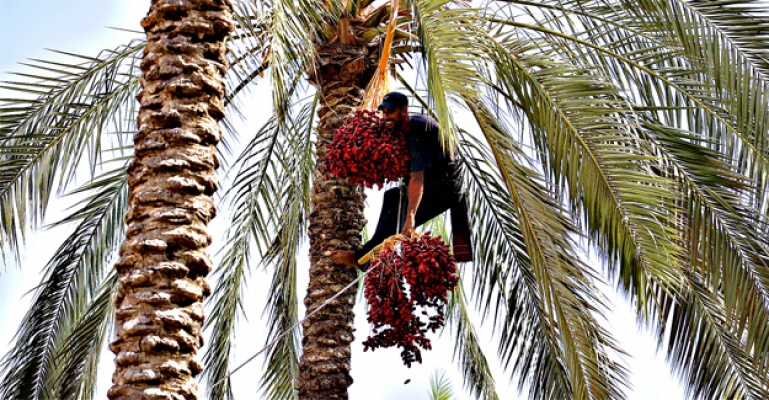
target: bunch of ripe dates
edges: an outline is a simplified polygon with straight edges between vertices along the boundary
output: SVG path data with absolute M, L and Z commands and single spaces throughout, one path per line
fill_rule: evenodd
M 408 171 L 409 155 L 406 140 L 404 136 L 386 128 L 383 119 L 378 116 L 376 111 L 370 110 L 358 110 L 353 118 L 348 119 L 343 126 L 335 130 L 335 134 L 326 157 L 329 171 L 339 178 L 346 178 L 352 184 L 365 186 L 370 188 L 374 186 L 381 187 L 388 181 L 395 181 L 407 175 Z
M 425 336 L 429 332 L 434 332 L 445 325 L 445 308 L 449 295 L 457 285 L 456 263 L 447 246 L 439 236 L 434 238 L 428 233 L 403 239 L 396 245 L 384 248 L 372 261 L 364 285 L 364 292 L 370 307 L 367 316 L 368 320 L 373 326 L 373 334 L 363 342 L 364 350 L 397 346 L 402 349 L 401 354 L 404 364 L 410 367 L 413 362 L 422 362 L 420 347 L 427 350 L 431 349 L 430 340 Z M 418 307 L 422 312 L 417 313 Z

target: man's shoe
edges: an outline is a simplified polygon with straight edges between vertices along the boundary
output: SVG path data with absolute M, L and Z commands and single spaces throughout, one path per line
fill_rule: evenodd
M 454 257 L 457 262 L 468 262 L 473 261 L 473 257 L 472 248 L 463 235 L 454 234 L 452 237 L 452 245 L 453 253 Z

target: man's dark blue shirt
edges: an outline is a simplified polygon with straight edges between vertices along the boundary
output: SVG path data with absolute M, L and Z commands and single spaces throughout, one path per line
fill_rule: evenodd
M 410 172 L 425 171 L 424 184 L 431 187 L 441 187 L 456 194 L 461 192 L 461 179 L 457 163 L 452 160 L 450 149 L 444 149 L 441 143 L 438 124 L 434 120 L 418 115 L 412 115 L 410 121 L 409 131 L 406 135 L 410 158 Z

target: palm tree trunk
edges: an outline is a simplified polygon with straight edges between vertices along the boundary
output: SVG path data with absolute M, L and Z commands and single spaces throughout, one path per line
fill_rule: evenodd
M 329 175 L 324 158 L 327 152 L 327 143 L 331 141 L 334 129 L 342 125 L 346 118 L 352 115 L 362 99 L 363 91 L 372 75 L 376 60 L 371 58 L 368 46 L 341 43 L 339 41 L 319 49 L 318 69 L 311 72 L 311 78 L 321 89 L 322 105 L 319 111 L 319 138 L 316 151 L 317 161 L 311 204 L 312 209 L 309 220 L 310 256 L 311 262 L 309 287 L 304 301 L 308 315 L 357 277 L 356 271 L 333 263 L 328 256 L 331 250 L 349 250 L 360 244 L 360 234 L 365 222 L 363 215 L 363 190 Z M 347 389 L 351 384 L 350 369 L 354 322 L 353 310 L 357 289 L 353 287 L 306 321 L 303 325 L 302 353 L 296 385 L 300 400 L 321 400 L 348 399 Z
M 217 187 L 214 171 L 218 164 L 215 146 L 222 135 L 218 122 L 224 115 L 223 97 L 225 90 L 223 79 L 227 69 L 224 39 L 233 28 L 231 4 L 229 0 L 189 0 L 175 1 L 153 0 L 148 14 L 142 22 L 148 38 L 142 63 L 142 90 L 137 97 L 141 106 L 137 122 L 139 131 L 135 138 L 135 157 L 128 167 L 131 211 L 126 216 L 128 228 L 116 267 L 121 286 L 115 298 L 117 335 L 110 347 L 116 355 L 113 385 L 107 394 L 110 399 L 167 400 L 197 399 L 197 385 L 194 379 L 203 369 L 195 357 L 202 343 L 201 328 L 204 317 L 202 302 L 210 290 L 205 278 L 212 266 L 205 249 L 211 241 L 206 226 L 216 213 L 212 196 Z

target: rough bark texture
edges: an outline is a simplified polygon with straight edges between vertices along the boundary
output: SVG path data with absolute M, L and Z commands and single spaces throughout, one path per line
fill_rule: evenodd
M 195 379 L 202 368 L 195 355 L 202 344 L 201 327 L 204 317 L 202 302 L 210 289 L 204 278 L 212 267 L 204 248 L 211 242 L 206 225 L 216 214 L 212 196 L 217 187 L 214 171 L 218 164 L 215 146 L 222 134 L 218 122 L 224 115 L 223 96 L 226 90 L 223 81 L 226 69 L 224 38 L 232 31 L 232 6 L 229 0 L 153 0 L 148 14 L 142 23 L 148 37 L 142 64 L 142 90 L 137 97 L 141 106 L 137 123 L 139 131 L 135 138 L 135 157 L 128 167 L 131 209 L 126 218 L 128 229 L 116 266 L 121 286 L 115 298 L 117 335 L 110 347 L 115 354 L 116 369 L 108 395 L 109 399 L 168 400 L 198 399 Z
M 351 116 L 362 99 L 363 91 L 375 68 L 375 58 L 371 54 L 371 48 L 363 44 L 346 44 L 335 42 L 319 49 L 319 59 L 317 69 L 310 72 L 313 83 L 320 87 L 322 94 L 322 106 L 319 111 L 319 138 L 316 151 L 317 159 L 309 222 L 310 253 L 311 263 L 309 288 L 304 301 L 308 314 L 314 310 L 356 278 L 357 272 L 332 262 L 328 256 L 332 250 L 350 250 L 360 244 L 360 234 L 365 222 L 363 215 L 363 191 L 329 175 L 325 160 L 327 145 L 333 137 L 333 130 L 343 124 L 347 117 Z M 348 399 L 347 389 L 351 384 L 350 367 L 354 325 L 353 307 L 356 295 L 355 286 L 303 323 L 303 351 L 300 361 L 296 386 L 300 400 L 321 400 Z

